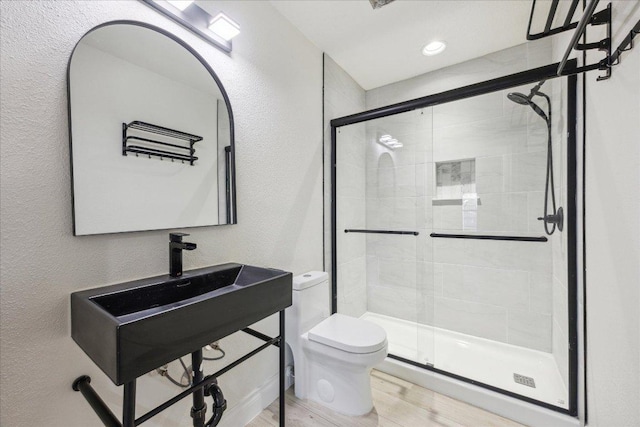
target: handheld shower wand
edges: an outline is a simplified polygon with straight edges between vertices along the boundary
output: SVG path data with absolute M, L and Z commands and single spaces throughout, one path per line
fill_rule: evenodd
M 547 125 L 548 140 L 547 149 L 547 160 L 545 189 L 544 210 L 543 216 L 536 219 L 544 221 L 544 228 L 547 235 L 552 235 L 557 227 L 558 231 L 563 231 L 563 224 L 564 220 L 562 207 L 556 209 L 556 205 L 554 185 L 553 166 L 552 137 L 551 132 L 552 114 L 550 100 L 549 96 L 539 90 L 546 80 L 543 80 L 532 88 L 528 96 L 521 93 L 514 92 L 507 95 L 508 99 L 521 105 L 527 105 L 532 108 L 534 112 L 544 119 Z M 548 109 L 548 115 L 544 112 L 540 106 L 533 102 L 533 97 L 537 95 L 546 98 Z M 548 213 L 549 192 L 551 196 L 552 213 Z

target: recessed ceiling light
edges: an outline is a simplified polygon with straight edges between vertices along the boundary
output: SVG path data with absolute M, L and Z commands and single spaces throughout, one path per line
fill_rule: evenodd
M 193 0 L 167 0 L 167 2 L 181 11 L 183 11 L 189 6 L 193 3 Z
M 444 51 L 446 47 L 446 43 L 442 41 L 437 41 L 437 40 L 431 42 L 424 46 L 422 50 L 422 54 L 426 56 L 432 56 L 440 53 Z
M 223 13 L 220 13 L 214 17 L 209 26 L 210 30 L 219 36 L 228 41 L 240 33 L 240 26 L 234 21 Z

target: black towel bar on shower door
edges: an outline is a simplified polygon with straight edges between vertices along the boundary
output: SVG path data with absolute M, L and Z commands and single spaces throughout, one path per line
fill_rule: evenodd
M 384 230 L 380 230 L 358 229 L 345 229 L 344 232 L 347 233 L 362 233 L 383 234 L 387 234 L 408 235 L 412 235 L 416 236 L 420 233 L 416 231 L 404 231 Z
M 465 239 L 488 240 L 516 241 L 531 242 L 547 242 L 548 238 L 543 236 L 539 237 L 513 236 L 485 235 L 459 234 L 451 234 L 431 233 L 429 237 L 436 238 L 446 238 Z

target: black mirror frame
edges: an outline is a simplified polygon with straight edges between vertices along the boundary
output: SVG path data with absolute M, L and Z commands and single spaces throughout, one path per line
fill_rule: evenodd
M 143 27 L 161 34 L 169 38 L 179 44 L 194 56 L 204 67 L 209 73 L 216 83 L 222 94 L 229 116 L 230 143 L 229 158 L 230 165 L 229 170 L 230 193 L 228 196 L 226 210 L 230 215 L 227 222 L 215 225 L 185 227 L 188 228 L 195 228 L 237 224 L 236 193 L 235 137 L 233 112 L 228 95 L 222 83 L 217 75 L 208 63 L 197 51 L 184 41 L 168 31 L 158 27 L 141 21 L 125 20 L 116 20 L 100 24 L 87 31 L 78 41 L 71 52 L 67 66 L 67 104 L 69 139 L 70 177 L 71 190 L 73 235 L 76 236 L 75 205 L 73 163 L 71 109 L 71 90 L 70 81 L 71 61 L 76 50 L 80 42 L 89 34 L 94 31 L 107 26 L 116 25 L 131 25 Z M 106 234 L 118 234 L 123 232 L 116 232 L 114 233 L 103 233 Z M 138 230 L 141 231 L 153 231 L 151 230 Z

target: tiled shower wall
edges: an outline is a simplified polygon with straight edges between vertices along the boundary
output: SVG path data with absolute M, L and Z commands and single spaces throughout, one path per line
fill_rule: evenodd
M 543 351 L 551 352 L 553 346 L 552 307 L 552 242 L 544 243 L 443 239 L 428 238 L 430 231 L 459 232 L 463 229 L 463 208 L 460 200 L 432 201 L 435 191 L 434 162 L 475 159 L 475 177 L 478 195 L 477 233 L 539 236 L 543 234 L 541 223 L 535 219 L 542 214 L 546 156 L 546 124 L 528 108 L 507 101 L 506 91 L 367 122 L 367 228 L 417 230 L 419 237 L 400 235 L 367 235 L 367 306 L 370 311 Z M 543 65 L 551 62 L 548 42 L 515 48 L 367 92 L 367 108 L 372 108 Z M 405 145 L 393 151 L 375 142 L 381 132 L 389 133 Z M 512 90 L 528 93 L 529 86 Z
M 423 294 L 432 289 L 433 281 L 429 233 L 431 228 L 431 210 L 427 208 L 431 196 L 432 188 L 427 177 L 432 175 L 433 166 L 431 150 L 432 130 L 432 118 L 431 109 L 423 109 L 367 122 L 366 159 L 366 189 L 367 229 L 417 231 L 420 235 L 367 234 L 367 306 L 369 311 L 411 321 L 426 320 L 419 317 L 432 311 L 419 308 L 424 301 Z M 400 141 L 404 146 L 395 150 L 391 150 L 376 142 L 381 134 L 388 134 Z
M 367 257 L 368 307 L 369 311 L 495 340 L 551 352 L 551 246 L 547 243 L 438 239 L 429 238 L 431 232 L 498 234 L 539 236 L 543 234 L 541 224 L 535 218 L 541 215 L 546 161 L 546 125 L 528 110 L 508 100 L 502 92 L 368 122 L 367 157 L 367 228 L 419 231 L 419 237 L 407 235 L 367 235 Z M 457 161 L 462 159 L 474 159 L 476 167 L 474 180 L 478 198 L 475 227 L 463 226 L 465 212 L 462 199 L 437 199 L 433 163 Z M 375 142 L 381 132 L 389 133 L 405 145 L 393 151 Z
M 340 152 L 338 156 L 338 190 L 337 210 L 338 309 L 342 313 L 358 317 L 366 311 L 366 247 L 364 234 L 344 234 L 344 228 L 365 228 L 365 167 L 364 124 L 342 128 L 338 136 Z M 363 111 L 365 107 L 365 91 L 338 65 L 328 56 L 324 54 L 324 115 L 325 195 L 325 271 L 331 271 L 331 218 L 329 208 L 331 204 L 331 143 L 330 120 L 339 117 Z
M 566 237 L 556 236 L 546 243 L 440 239 L 429 238 L 431 231 L 448 232 L 473 231 L 464 226 L 461 201 L 433 199 L 436 193 L 434 163 L 475 159 L 475 183 L 478 196 L 476 231 L 480 233 L 543 236 L 542 223 L 536 220 L 543 210 L 546 151 L 546 127 L 543 120 L 528 108 L 506 100 L 509 91 L 528 93 L 530 86 L 523 87 L 341 128 L 338 137 L 338 253 L 338 311 L 356 316 L 369 311 L 535 349 L 554 353 L 560 365 L 566 366 L 566 270 Z M 548 64 L 551 60 L 549 40 L 541 40 L 366 92 L 366 110 Z M 325 59 L 325 116 L 327 120 L 363 110 L 353 101 L 364 93 L 329 57 Z M 369 228 L 418 231 L 419 236 L 372 234 L 344 234 L 344 228 Z M 376 142 L 382 134 L 389 134 L 402 142 L 403 148 L 392 150 Z M 566 157 L 556 155 L 556 186 L 559 193 L 564 186 L 563 167 Z M 553 98 L 562 105 L 554 106 L 555 119 L 561 119 L 566 106 L 554 87 Z M 556 145 L 565 131 L 554 127 Z M 550 82 L 542 88 L 551 94 Z M 346 98 L 346 110 L 339 99 Z

